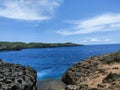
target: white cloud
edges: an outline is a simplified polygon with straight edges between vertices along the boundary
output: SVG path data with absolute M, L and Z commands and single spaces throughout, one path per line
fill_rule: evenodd
M 66 21 L 71 23 L 69 24 L 75 25 L 70 29 L 62 29 L 56 32 L 63 35 L 67 35 L 82 34 L 86 34 L 95 32 L 108 31 L 120 30 L 120 14 L 104 14 L 99 16 L 98 16 L 82 21 L 78 21 L 80 20 L 75 21 L 71 22 L 73 21 Z
M 24 20 L 44 20 L 51 19 L 54 14 L 55 9 L 59 6 L 60 6 L 63 0 L 0 0 L 1 4 L 0 2 L 0 16 L 7 18 L 10 18 Z
M 94 43 L 92 42 L 96 43 L 100 43 L 103 42 L 101 43 L 105 42 L 109 42 L 113 40 L 109 38 L 85 38 L 80 41 L 83 43 L 91 42 Z

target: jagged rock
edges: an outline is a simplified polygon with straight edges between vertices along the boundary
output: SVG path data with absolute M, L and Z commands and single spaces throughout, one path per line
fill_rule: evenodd
M 66 90 L 77 90 L 79 88 L 75 85 L 67 85 L 65 89 Z
M 37 76 L 36 71 L 31 68 L 28 66 L 22 66 L 18 64 L 16 64 L 6 63 L 1 60 L 0 61 L 0 90 L 37 90 L 36 85 L 37 79 L 36 81 Z
M 71 67 L 64 73 L 62 77 L 62 81 L 66 84 L 66 86 L 65 90 L 120 90 L 120 51 L 117 52 L 105 55 L 100 56 L 96 56 L 88 58 L 87 60 L 83 60 L 82 62 L 75 64 Z

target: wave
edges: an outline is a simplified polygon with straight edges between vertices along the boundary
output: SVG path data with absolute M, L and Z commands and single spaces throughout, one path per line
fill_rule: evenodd
M 38 79 L 42 79 L 48 75 L 52 70 L 53 69 L 48 69 L 46 70 L 38 71 L 37 73 L 37 77 Z

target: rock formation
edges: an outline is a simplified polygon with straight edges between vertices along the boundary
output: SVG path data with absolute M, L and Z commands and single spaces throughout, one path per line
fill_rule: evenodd
M 1 60 L 0 61 L 0 90 L 37 90 L 36 85 L 37 79 L 36 81 L 37 76 L 36 71 L 31 68 L 28 66 L 22 66 L 18 64 L 16 64 L 6 63 Z
M 91 57 L 86 60 L 83 60 L 83 61 L 76 64 L 71 67 L 64 73 L 62 77 L 62 81 L 66 84 L 66 86 L 65 90 L 120 90 L 120 51 L 118 51 L 118 52 L 105 55 L 101 56 L 97 56 Z

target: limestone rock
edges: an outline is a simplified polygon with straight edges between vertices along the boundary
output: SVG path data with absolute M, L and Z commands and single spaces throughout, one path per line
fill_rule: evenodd
M 86 60 L 84 60 L 81 62 L 75 64 L 71 67 L 64 73 L 62 77 L 62 81 L 66 84 L 66 86 L 65 90 L 120 90 L 120 51 L 113 53 L 111 53 L 106 55 L 98 56 L 91 57 Z
M 36 71 L 31 68 L 32 67 L 26 66 L 22 66 L 18 64 L 16 64 L 6 63 L 1 60 L 0 61 L 0 90 L 37 90 L 36 85 L 37 79 L 36 81 L 37 76 Z

